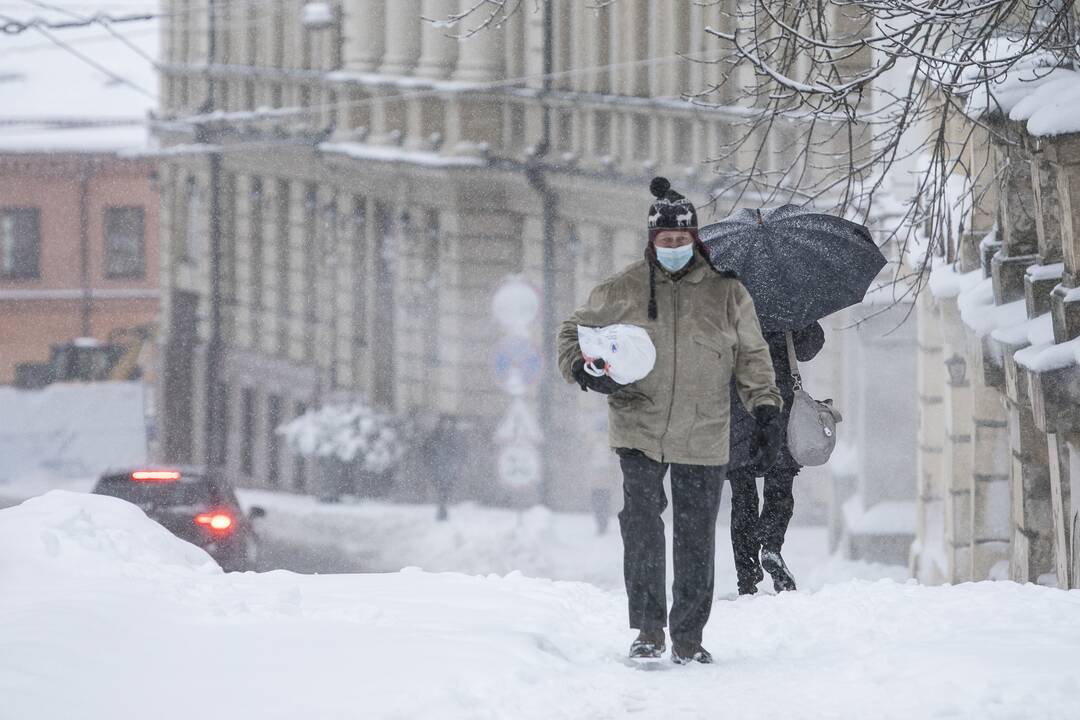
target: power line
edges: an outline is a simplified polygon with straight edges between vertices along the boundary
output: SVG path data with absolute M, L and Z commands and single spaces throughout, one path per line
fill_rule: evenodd
M 84 19 L 63 21 L 51 21 L 36 16 L 24 21 L 4 15 L 0 15 L 0 32 L 10 35 L 16 35 L 31 30 L 56 30 L 90 26 L 96 24 L 118 24 L 134 22 L 141 22 L 155 19 L 156 15 L 152 14 L 144 14 L 117 16 L 105 13 L 96 13 L 92 16 Z
M 62 7 L 38 0 L 22 0 L 26 3 L 39 8 L 59 12 L 68 15 L 76 20 L 93 22 L 100 25 L 112 36 L 138 55 L 149 62 L 157 70 L 159 66 L 157 60 L 151 56 L 117 31 L 109 23 L 80 15 Z

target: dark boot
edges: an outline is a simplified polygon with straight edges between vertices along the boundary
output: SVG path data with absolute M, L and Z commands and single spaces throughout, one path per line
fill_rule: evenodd
M 795 579 L 784 561 L 779 551 L 769 550 L 763 548 L 761 552 L 761 563 L 765 571 L 769 573 L 773 580 L 774 589 L 777 593 L 785 591 L 796 591 Z
M 702 647 L 700 643 L 691 643 L 673 642 L 672 652 L 671 656 L 674 663 L 682 665 L 694 662 L 705 664 L 713 664 L 713 658 L 709 652 Z
M 663 628 L 656 630 L 641 630 L 636 638 L 632 643 L 630 647 L 629 654 L 629 658 L 660 658 L 665 650 L 666 644 L 666 637 Z
M 757 565 L 755 574 L 750 577 L 744 577 L 740 575 L 738 579 L 738 591 L 739 595 L 752 595 L 757 593 L 757 584 L 761 582 L 764 578 L 764 572 L 761 566 Z

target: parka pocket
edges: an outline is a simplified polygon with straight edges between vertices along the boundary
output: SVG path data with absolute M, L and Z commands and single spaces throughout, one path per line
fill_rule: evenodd
M 722 402 L 715 398 L 703 398 L 696 403 L 696 414 L 694 422 L 689 438 L 689 451 L 696 457 L 715 457 L 720 455 L 724 448 L 728 446 L 729 421 Z

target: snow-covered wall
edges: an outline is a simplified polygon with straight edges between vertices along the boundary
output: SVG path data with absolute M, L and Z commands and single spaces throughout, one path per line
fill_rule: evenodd
M 40 390 L 28 391 L 0 386 L 0 489 L 8 483 L 34 476 L 83 477 L 95 475 L 108 468 L 143 463 L 146 459 L 146 424 L 144 418 L 144 385 L 135 382 L 60 383 Z

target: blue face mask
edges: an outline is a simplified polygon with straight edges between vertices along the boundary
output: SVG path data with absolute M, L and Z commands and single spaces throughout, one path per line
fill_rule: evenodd
M 689 244 L 675 248 L 655 247 L 657 259 L 660 265 L 670 272 L 676 272 L 682 269 L 690 260 L 693 255 L 693 244 Z

